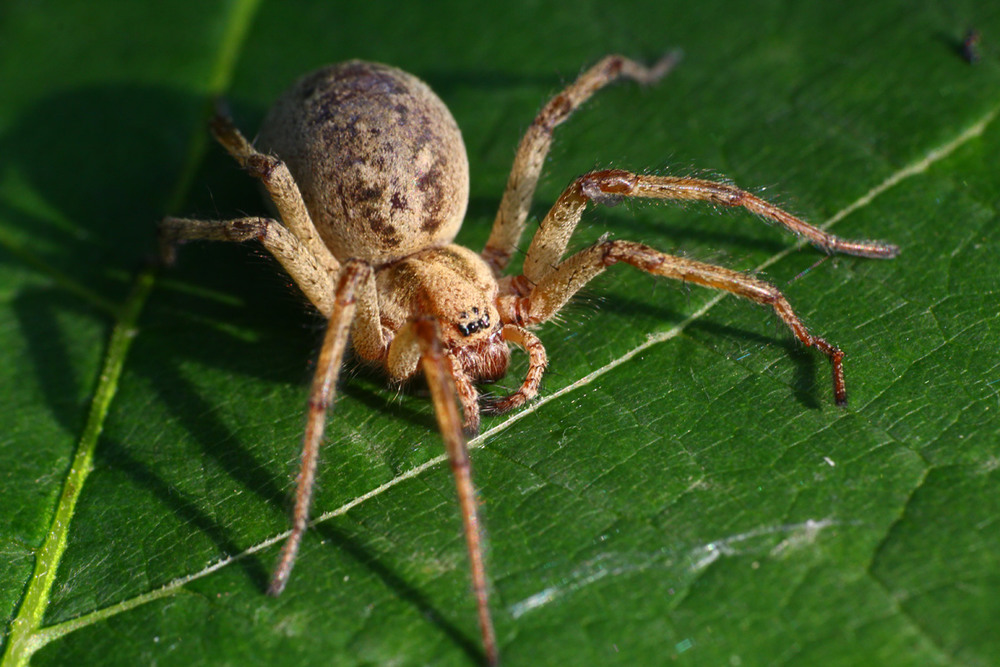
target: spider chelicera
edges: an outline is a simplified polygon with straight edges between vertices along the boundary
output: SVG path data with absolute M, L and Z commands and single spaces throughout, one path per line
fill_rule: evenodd
M 604 238 L 570 257 L 562 256 L 588 202 L 611 204 L 625 198 L 701 201 L 744 208 L 791 230 L 825 251 L 877 258 L 895 257 L 899 249 L 887 243 L 837 238 L 732 185 L 685 177 L 642 175 L 616 169 L 588 172 L 566 187 L 533 236 L 520 275 L 502 275 L 524 232 L 532 197 L 556 127 L 598 90 L 620 77 L 653 84 L 670 70 L 678 58 L 672 53 L 650 68 L 620 56 L 607 56 L 546 104 L 521 140 L 489 239 L 481 254 L 452 243 L 466 211 L 469 190 L 468 161 L 459 128 L 443 102 L 418 78 L 386 65 L 354 61 L 322 68 L 299 79 L 269 111 L 254 148 L 224 114 L 214 117 L 212 133 L 244 169 L 262 182 L 279 217 L 248 217 L 223 221 L 166 218 L 160 228 L 163 256 L 171 262 L 177 244 L 186 240 L 259 241 L 277 259 L 316 309 L 328 320 L 311 390 L 291 529 L 268 592 L 277 596 L 286 586 L 305 530 L 325 420 L 349 341 L 359 358 L 382 367 L 392 382 L 400 383 L 421 372 L 426 379 L 457 485 L 485 658 L 492 665 L 499 657 L 490 613 L 478 515 L 465 437 L 478 431 L 481 412 L 500 414 L 534 399 L 547 364 L 546 349 L 530 329 L 553 318 L 584 285 L 614 263 L 625 263 L 649 273 L 727 291 L 772 308 L 803 344 L 816 348 L 831 360 L 835 403 L 846 403 L 841 349 L 808 331 L 779 290 L 754 276 L 661 252 L 642 243 Z M 500 379 L 509 367 L 509 344 L 524 350 L 530 359 L 526 377 L 517 391 L 503 397 L 481 397 L 475 385 Z

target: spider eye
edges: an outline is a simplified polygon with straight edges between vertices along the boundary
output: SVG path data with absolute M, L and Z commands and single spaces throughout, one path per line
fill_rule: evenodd
M 458 322 L 456 326 L 461 334 L 466 337 L 482 330 L 488 329 L 490 325 L 490 319 L 488 313 L 481 318 L 467 323 Z M 479 310 L 477 309 L 473 309 L 474 312 Z

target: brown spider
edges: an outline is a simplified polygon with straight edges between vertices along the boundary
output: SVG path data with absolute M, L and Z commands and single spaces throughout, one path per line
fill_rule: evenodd
M 809 332 L 777 288 L 752 276 L 662 252 L 637 242 L 603 239 L 566 259 L 562 256 L 588 202 L 613 203 L 625 197 L 705 201 L 744 208 L 798 233 L 823 250 L 876 258 L 894 257 L 899 249 L 883 242 L 846 240 L 831 235 L 734 186 L 693 178 L 634 174 L 620 170 L 597 171 L 580 176 L 559 197 L 530 242 L 521 275 L 501 277 L 525 229 L 530 203 L 556 126 L 599 89 L 622 76 L 648 85 L 663 77 L 678 59 L 673 53 L 649 68 L 621 56 L 607 56 L 542 108 L 521 141 L 489 240 L 481 254 L 451 243 L 463 220 L 468 198 L 468 163 L 460 131 L 443 102 L 416 77 L 385 65 L 356 61 L 326 67 L 303 77 L 279 98 L 267 117 L 258 137 L 259 150 L 249 143 L 228 118 L 218 114 L 211 125 L 216 138 L 245 170 L 262 182 L 280 219 L 250 217 L 224 221 L 166 218 L 160 228 L 164 259 L 171 262 L 176 244 L 187 240 L 260 241 L 328 321 L 311 390 L 291 531 L 267 592 L 280 595 L 288 580 L 307 522 L 320 442 L 349 338 L 358 357 L 382 367 L 394 383 L 424 372 L 457 486 L 486 661 L 496 664 L 498 653 L 489 608 L 478 515 L 465 436 L 478 430 L 481 411 L 497 414 L 517 408 L 536 396 L 548 361 L 543 345 L 528 329 L 552 319 L 580 288 L 611 265 L 622 261 L 646 272 L 724 290 L 773 308 L 799 340 L 830 357 L 835 401 L 842 406 L 846 398 L 841 350 Z M 500 379 L 508 368 L 510 343 L 528 352 L 530 368 L 518 391 L 497 399 L 480 398 L 475 385 Z

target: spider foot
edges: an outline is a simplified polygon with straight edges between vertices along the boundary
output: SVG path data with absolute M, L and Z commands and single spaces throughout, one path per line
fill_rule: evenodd
M 504 396 L 485 396 L 480 398 L 480 410 L 483 414 L 494 415 L 502 415 L 523 406 L 533 397 L 526 396 L 524 392 L 520 390 Z

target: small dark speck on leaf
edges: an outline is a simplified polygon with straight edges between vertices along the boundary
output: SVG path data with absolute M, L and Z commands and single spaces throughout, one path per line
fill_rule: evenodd
M 962 44 L 961 50 L 962 56 L 969 64 L 974 64 L 980 61 L 981 57 L 979 47 L 981 36 L 977 30 L 973 29 L 969 29 L 966 34 Z

